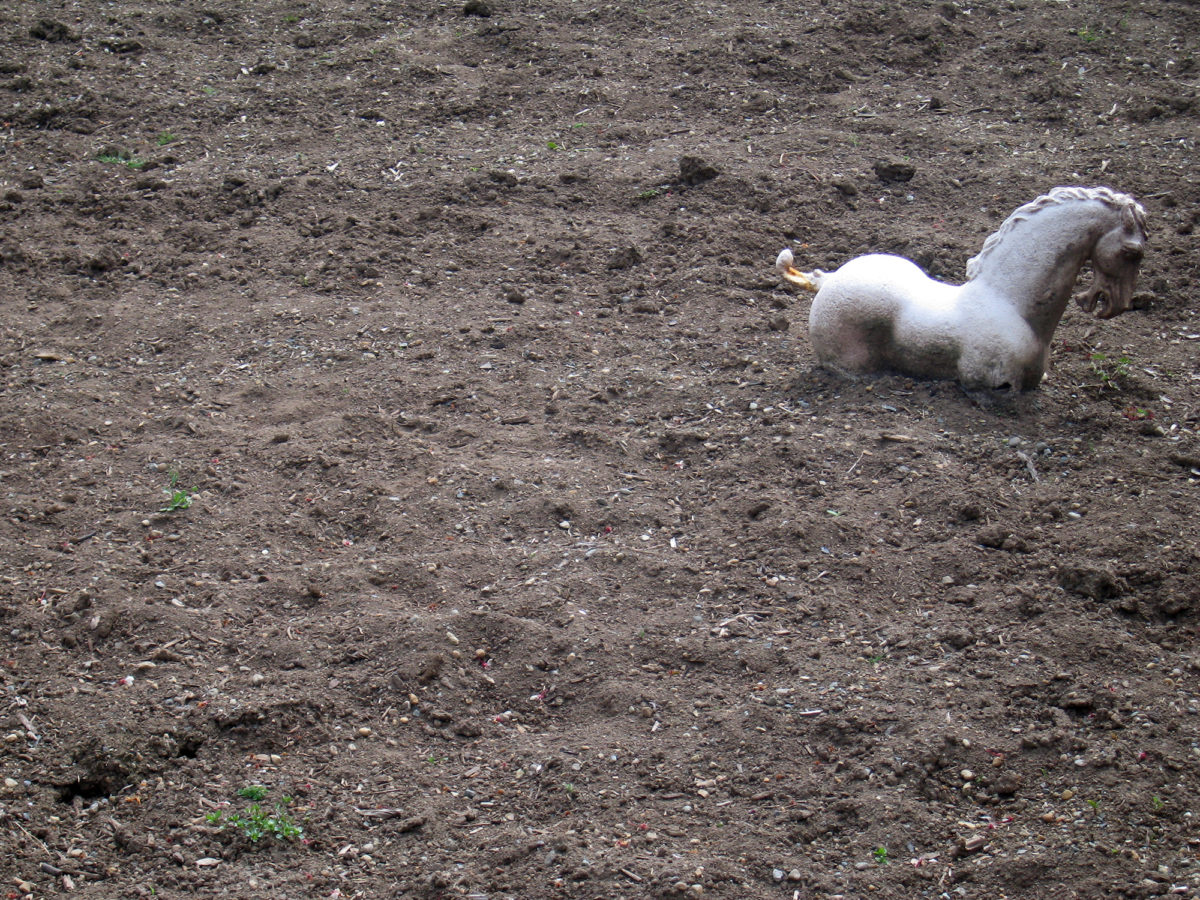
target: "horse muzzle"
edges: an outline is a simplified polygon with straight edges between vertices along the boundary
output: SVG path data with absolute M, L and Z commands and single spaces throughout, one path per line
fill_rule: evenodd
M 1093 313 L 1098 319 L 1109 319 L 1124 313 L 1131 308 L 1135 282 L 1131 279 L 1112 279 L 1097 273 L 1090 289 L 1075 298 L 1079 306 L 1088 313 Z

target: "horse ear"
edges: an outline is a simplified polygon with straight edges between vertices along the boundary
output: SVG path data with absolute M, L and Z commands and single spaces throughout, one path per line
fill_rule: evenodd
M 1140 231 L 1144 234 L 1146 233 L 1146 224 L 1144 208 L 1139 204 L 1135 202 L 1131 202 L 1122 207 L 1122 224 L 1125 231 L 1129 232 Z

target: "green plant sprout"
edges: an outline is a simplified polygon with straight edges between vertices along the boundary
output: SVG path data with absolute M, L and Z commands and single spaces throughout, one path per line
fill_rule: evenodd
M 157 135 L 155 139 L 156 145 L 161 147 L 176 141 L 178 138 L 173 132 L 165 131 Z
M 1109 359 L 1103 352 L 1091 353 L 1090 360 L 1093 372 L 1098 375 L 1103 383 L 1109 384 L 1118 378 L 1126 378 L 1130 373 L 1131 358 L 1123 354 L 1114 361 Z
M 272 838 L 279 841 L 293 841 L 303 836 L 303 829 L 292 817 L 287 809 L 293 802 L 293 798 L 285 795 L 270 809 L 264 808 L 259 801 L 265 798 L 268 792 L 266 788 L 259 785 L 251 785 L 238 790 L 238 796 L 252 801 L 243 812 L 226 815 L 220 812 L 207 813 L 205 817 L 206 822 L 223 830 L 228 827 L 234 828 L 253 843 L 257 843 L 265 838 Z
M 146 165 L 145 161 L 140 159 L 127 151 L 121 150 L 101 153 L 97 156 L 97 160 L 103 163 L 110 164 L 121 164 L 132 170 L 136 170 L 140 169 Z
M 885 846 L 879 846 L 872 852 L 872 856 L 879 865 L 886 865 L 888 862 L 888 852 Z
M 189 508 L 192 504 L 196 492 L 195 488 L 188 490 L 178 489 L 179 472 L 173 468 L 170 472 L 170 481 L 169 486 L 164 492 L 169 498 L 166 506 L 160 508 L 160 512 L 171 513 Z

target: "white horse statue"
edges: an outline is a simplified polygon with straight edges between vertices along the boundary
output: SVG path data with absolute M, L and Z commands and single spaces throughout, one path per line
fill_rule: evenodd
M 811 342 L 819 365 L 850 373 L 893 371 L 922 378 L 958 379 L 965 388 L 1030 390 L 1038 386 L 1045 372 L 1051 338 L 1065 309 L 1080 269 L 1090 259 L 1094 272 L 1093 287 L 1075 299 L 1083 309 L 1104 320 L 1128 311 L 1147 238 L 1144 208 L 1130 196 L 1105 188 L 1059 187 L 1014 211 L 967 265 L 967 282 L 960 287 L 930 279 L 912 262 L 894 255 L 872 254 L 853 259 L 832 273 L 797 271 L 791 250 L 782 250 L 775 265 L 786 280 L 815 293 L 809 320 Z

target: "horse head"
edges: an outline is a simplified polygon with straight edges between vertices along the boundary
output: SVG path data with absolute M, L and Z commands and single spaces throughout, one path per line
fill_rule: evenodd
M 1101 235 L 1092 249 L 1093 282 L 1090 289 L 1075 299 L 1081 308 L 1101 319 L 1108 319 L 1128 311 L 1131 307 L 1139 266 L 1143 257 L 1147 238 L 1144 209 L 1130 198 L 1123 198 L 1126 202 L 1121 206 L 1118 224 Z

